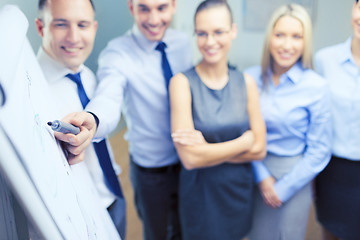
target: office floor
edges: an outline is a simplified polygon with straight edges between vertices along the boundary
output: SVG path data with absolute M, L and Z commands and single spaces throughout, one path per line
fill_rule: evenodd
M 127 240 L 142 240 L 142 226 L 134 207 L 133 194 L 131 183 L 129 177 L 129 166 L 128 145 L 123 136 L 125 132 L 125 128 L 124 130 L 119 131 L 110 137 L 110 141 L 113 148 L 114 153 L 116 161 L 122 168 L 122 173 L 120 177 L 121 183 L 123 189 L 127 204 Z M 308 229 L 306 237 L 306 240 L 321 240 L 321 232 L 320 227 L 315 218 L 314 214 L 314 210 L 312 207 L 311 211 L 308 224 Z

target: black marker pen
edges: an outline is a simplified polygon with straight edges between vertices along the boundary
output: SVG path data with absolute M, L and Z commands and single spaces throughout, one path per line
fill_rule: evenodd
M 52 130 L 66 134 L 67 133 L 71 133 L 75 135 L 78 135 L 76 134 L 80 133 L 80 129 L 77 127 L 71 124 L 63 122 L 58 120 L 54 120 L 53 122 L 49 122 L 47 123 L 52 129 Z

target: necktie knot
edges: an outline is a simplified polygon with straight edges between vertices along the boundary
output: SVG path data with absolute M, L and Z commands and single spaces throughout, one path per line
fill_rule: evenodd
M 159 42 L 159 43 L 156 47 L 155 49 L 158 51 L 163 52 L 165 52 L 165 48 L 168 46 L 163 42 Z
M 80 83 L 82 85 L 81 79 L 80 72 L 79 72 L 75 74 L 70 74 L 70 73 L 65 76 L 75 82 L 79 87 Z

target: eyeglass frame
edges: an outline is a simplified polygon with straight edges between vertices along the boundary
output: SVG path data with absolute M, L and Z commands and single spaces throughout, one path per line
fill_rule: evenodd
M 231 29 L 227 30 L 223 30 L 219 29 L 221 30 L 215 30 L 214 32 L 210 33 L 205 32 L 201 31 L 199 32 L 196 30 L 194 31 L 194 35 L 199 39 L 206 40 L 211 36 L 214 38 L 212 39 L 218 40 L 226 34 L 230 33 L 231 31 Z M 201 35 L 202 34 L 204 35 Z

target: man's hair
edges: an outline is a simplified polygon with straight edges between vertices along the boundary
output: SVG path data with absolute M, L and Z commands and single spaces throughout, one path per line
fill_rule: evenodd
M 47 2 L 47 0 L 39 0 L 38 9 L 40 11 L 42 11 L 44 8 Z M 89 0 L 94 11 L 95 11 L 95 7 L 92 0 Z

